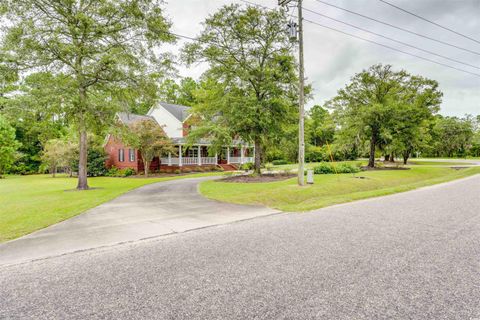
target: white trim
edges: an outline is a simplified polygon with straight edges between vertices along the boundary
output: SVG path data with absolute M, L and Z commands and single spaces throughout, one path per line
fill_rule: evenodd
M 182 145 L 179 145 L 179 161 L 178 165 L 181 167 L 183 165 L 182 160 Z
M 200 144 L 197 148 L 197 152 L 198 164 L 200 167 L 202 164 L 201 148 Z

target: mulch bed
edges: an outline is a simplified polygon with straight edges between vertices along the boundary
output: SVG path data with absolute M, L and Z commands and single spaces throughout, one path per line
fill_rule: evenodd
M 225 178 L 217 180 L 215 180 L 221 182 L 242 183 L 259 183 L 279 181 L 288 179 L 298 176 L 295 174 L 264 174 L 260 175 L 238 175 Z

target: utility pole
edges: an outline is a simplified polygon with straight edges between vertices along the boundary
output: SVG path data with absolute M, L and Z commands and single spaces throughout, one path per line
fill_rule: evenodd
M 305 152 L 304 129 L 304 64 L 304 59 L 303 36 L 303 23 L 302 4 L 303 0 L 298 0 L 298 13 L 299 47 L 299 139 L 298 170 L 298 186 L 305 186 L 304 173 Z
M 298 162 L 298 186 L 304 186 L 305 184 L 304 172 L 305 152 L 304 129 L 304 105 L 305 101 L 304 92 L 304 54 L 303 31 L 303 19 L 302 4 L 303 0 L 297 0 L 298 19 L 298 23 L 289 22 L 290 37 L 297 38 L 297 26 L 298 28 L 299 52 L 299 121 Z M 278 0 L 278 5 L 288 8 L 288 4 L 294 0 Z

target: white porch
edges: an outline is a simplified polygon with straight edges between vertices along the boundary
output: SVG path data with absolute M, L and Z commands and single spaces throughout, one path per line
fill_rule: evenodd
M 253 163 L 254 159 L 255 151 L 254 147 L 243 146 L 239 147 L 225 147 L 220 156 L 217 152 L 214 156 L 208 156 L 208 146 L 202 145 L 198 145 L 187 148 L 183 145 L 177 145 L 178 151 L 175 156 L 170 153 L 165 157 L 160 158 L 161 165 L 174 166 L 188 166 L 215 165 L 224 163 L 225 164 L 236 164 Z

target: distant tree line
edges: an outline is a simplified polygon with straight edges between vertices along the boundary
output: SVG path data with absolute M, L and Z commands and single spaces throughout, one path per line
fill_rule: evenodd
M 114 115 L 118 110 L 144 114 L 159 101 L 192 106 L 194 126 L 191 132 L 191 141 L 208 136 L 212 141 L 211 153 L 239 138 L 256 145 L 255 171 L 259 171 L 263 163 L 275 160 L 295 162 L 297 158 L 298 126 L 297 64 L 294 53 L 296 43 L 284 31 L 289 16 L 282 10 L 271 11 L 253 6 L 226 5 L 207 18 L 197 40 L 184 46 L 178 60 L 161 50 L 162 45 L 176 40 L 169 32 L 171 23 L 165 18 L 161 0 L 100 2 L 88 1 L 59 1 L 6 0 L 0 12 L 5 31 L 1 36 L 0 67 L 0 175 L 7 173 L 26 174 L 47 171 L 55 173 L 56 167 L 79 176 L 78 189 L 88 189 L 86 175 L 100 175 L 105 157 L 102 148 L 105 135 L 115 129 Z M 309 110 L 306 119 L 306 160 L 310 162 L 368 157 L 371 167 L 379 157 L 392 162 L 401 157 L 405 161 L 414 156 L 455 157 L 480 156 L 480 116 L 449 117 L 438 114 L 443 97 L 436 81 L 397 70 L 388 65 L 375 65 L 357 74 L 330 100 Z M 198 80 L 176 77 L 175 64 L 191 65 L 201 61 L 208 67 Z M 306 86 L 307 100 L 311 98 L 311 86 Z M 145 130 L 138 133 L 138 137 L 150 137 Z M 144 154 L 148 162 L 156 150 Z M 140 140 L 130 143 L 141 145 Z

